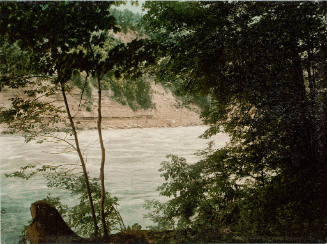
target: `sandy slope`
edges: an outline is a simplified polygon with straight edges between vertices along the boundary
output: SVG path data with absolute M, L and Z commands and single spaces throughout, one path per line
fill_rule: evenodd
M 199 117 L 198 108 L 195 106 L 191 106 L 190 109 L 186 108 L 180 108 L 176 107 L 177 103 L 176 99 L 170 92 L 166 91 L 159 85 L 152 84 L 152 100 L 155 105 L 155 109 L 134 111 L 127 106 L 124 106 L 110 99 L 110 91 L 103 91 L 103 128 L 133 128 L 166 127 L 189 126 L 199 125 L 203 124 Z M 78 109 L 78 105 L 80 102 L 80 91 L 74 90 L 68 97 L 69 103 L 78 128 L 81 129 L 87 129 L 96 128 L 97 110 L 97 95 L 95 90 L 92 95 L 93 107 L 91 112 L 86 111 L 85 108 Z M 0 93 L 0 107 L 7 107 L 10 105 L 9 98 L 16 95 L 20 96 L 24 96 L 23 91 L 12 90 L 4 88 Z M 133 31 L 130 31 L 126 33 L 110 33 L 124 43 L 129 42 L 136 38 L 140 38 L 137 33 Z M 55 105 L 64 107 L 63 99 L 59 91 L 52 99 L 56 100 Z M 5 130 L 5 126 L 0 124 L 0 132 Z
M 152 100 L 155 105 L 155 109 L 143 110 L 134 111 L 127 106 L 121 105 L 110 98 L 110 91 L 103 91 L 103 128 L 128 128 L 165 127 L 190 126 L 197 125 L 201 125 L 203 121 L 199 118 L 198 109 L 196 106 L 192 106 L 191 109 L 185 108 L 180 108 L 176 107 L 177 103 L 176 99 L 170 92 L 166 91 L 159 85 L 152 84 Z M 80 95 L 78 91 L 72 91 L 68 97 L 73 116 L 79 129 L 87 129 L 96 128 L 97 110 L 97 95 L 94 90 L 92 97 L 93 104 L 92 109 L 89 113 L 84 107 L 78 109 Z M 0 106 L 8 107 L 10 105 L 9 98 L 16 95 L 23 96 L 22 91 L 3 89 L 0 94 Z M 60 93 L 58 93 L 51 99 L 55 99 L 55 104 L 58 106 L 64 106 L 63 100 Z M 4 126 L 0 124 L 2 132 L 4 130 Z

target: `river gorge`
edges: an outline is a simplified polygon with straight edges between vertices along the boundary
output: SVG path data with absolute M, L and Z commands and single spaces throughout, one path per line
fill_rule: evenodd
M 105 180 L 106 188 L 111 194 L 119 198 L 119 210 L 126 225 L 139 224 L 144 228 L 151 225 L 151 221 L 144 218 L 145 211 L 144 206 L 144 200 L 159 199 L 164 200 L 155 189 L 164 181 L 160 176 L 160 163 L 166 159 L 166 155 L 173 154 L 186 158 L 189 163 L 195 162 L 198 158 L 194 153 L 207 147 L 208 140 L 198 138 L 205 130 L 206 126 L 194 126 L 192 127 L 125 129 L 108 129 L 103 131 L 104 140 L 107 153 L 107 158 L 105 168 Z M 1 243 L 6 244 L 17 243 L 24 226 L 29 224 L 31 217 L 29 209 L 32 202 L 45 198 L 50 192 L 52 196 L 59 196 L 63 203 L 70 205 L 77 202 L 66 192 L 47 188 L 45 180 L 40 177 L 34 177 L 28 180 L 17 178 L 7 178 L 4 174 L 12 172 L 29 163 L 40 164 L 51 164 L 58 163 L 62 165 L 78 164 L 78 158 L 75 152 L 67 152 L 65 143 L 38 143 L 34 142 L 24 143 L 24 138 L 19 135 L 0 135 L 1 149 L 0 159 L 1 166 Z M 87 158 L 87 167 L 91 177 L 98 177 L 100 165 L 100 152 L 96 130 L 85 130 L 79 132 L 81 145 Z M 225 134 L 218 134 L 213 139 L 217 148 L 221 147 L 229 140 Z

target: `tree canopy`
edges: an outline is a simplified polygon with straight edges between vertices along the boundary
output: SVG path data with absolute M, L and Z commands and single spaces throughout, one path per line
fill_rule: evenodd
M 127 103 L 135 109 L 139 105 L 145 107 L 151 107 L 148 83 L 141 79 L 131 79 L 134 73 L 135 67 L 144 65 L 145 58 L 137 56 L 137 51 L 143 44 L 142 40 L 136 40 L 128 45 L 121 43 L 113 37 L 113 33 L 120 30 L 110 12 L 110 7 L 114 2 L 80 2 L 19 3 L 9 2 L 0 4 L 1 50 L 1 58 L 5 61 L 1 68 L 1 87 L 7 86 L 13 88 L 27 87 L 23 90 L 27 97 L 17 97 L 11 98 L 12 104 L 11 108 L 1 108 L 0 122 L 6 122 L 12 132 L 23 132 L 28 140 L 41 137 L 46 138 L 50 137 L 67 143 L 72 149 L 76 150 L 80 160 L 83 172 L 83 177 L 77 178 L 85 180 L 85 197 L 88 201 L 89 206 L 82 201 L 79 205 L 82 209 L 80 214 L 85 215 L 85 206 L 91 211 L 94 230 L 89 232 L 99 237 L 98 219 L 95 210 L 99 208 L 102 224 L 100 231 L 104 239 L 107 239 L 111 227 L 107 227 L 109 211 L 113 211 L 111 206 L 104 206 L 112 202 L 110 198 L 106 200 L 107 195 L 104 184 L 105 149 L 102 136 L 101 123 L 101 93 L 103 85 L 112 86 L 116 83 L 123 83 L 114 90 L 115 98 L 126 96 Z M 101 198 L 99 206 L 95 206 L 92 194 L 92 183 L 89 179 L 84 156 L 80 148 L 78 135 L 67 97 L 66 93 L 73 84 L 82 90 L 81 98 L 85 89 L 90 94 L 89 81 L 93 81 L 93 85 L 98 89 L 98 111 L 97 124 L 101 154 L 101 167 L 100 172 L 101 190 L 97 191 L 96 200 L 101 191 Z M 66 138 L 60 138 L 54 133 L 56 128 L 47 125 L 62 120 L 58 114 L 61 110 L 42 98 L 53 95 L 60 89 L 69 124 L 68 132 L 73 136 L 75 144 L 70 143 Z M 126 73 L 123 78 L 130 82 L 122 82 L 120 78 L 125 71 Z M 135 96 L 141 92 L 146 92 L 142 98 Z M 136 57 L 130 61 L 124 56 L 131 56 Z M 25 62 L 17 62 L 21 57 Z M 14 51 L 8 52 L 8 47 Z M 87 223 L 88 227 L 92 223 Z M 119 89 L 123 90 L 118 93 Z
M 326 200 L 327 194 L 326 168 L 327 156 L 327 127 L 326 123 L 327 103 L 326 51 L 327 33 L 326 4 L 321 2 L 314 3 L 302 2 L 291 3 L 245 2 L 148 2 L 144 5 L 147 11 L 144 19 L 152 38 L 160 43 L 162 48 L 160 64 L 154 68 L 159 81 L 175 87 L 177 94 L 208 97 L 208 104 L 202 112 L 202 117 L 211 126 L 203 136 L 208 137 L 219 132 L 229 133 L 231 141 L 226 147 L 206 152 L 202 160 L 193 165 L 187 165 L 181 158 L 172 158 L 172 162 L 163 164 L 163 175 L 167 182 L 160 188 L 161 194 L 173 198 L 165 204 L 154 203 L 159 215 L 152 215 L 153 219 L 165 226 L 174 218 L 179 228 L 190 228 L 205 231 L 226 227 L 250 237 L 261 236 L 289 236 L 298 237 L 310 234 L 318 236 L 323 235 L 327 218 Z
M 13 98 L 13 106 L 9 109 L 4 109 L 1 113 L 1 121 L 7 123 L 9 127 L 17 131 L 28 130 L 29 134 L 36 135 L 42 131 L 34 131 L 38 127 L 45 127 L 41 123 L 40 118 L 49 116 L 50 112 L 59 112 L 48 104 L 46 109 L 42 109 L 45 102 L 40 102 L 38 98 L 53 95 L 57 90 L 60 82 L 64 83 L 67 90 L 72 87 L 79 88 L 81 92 L 81 98 L 86 98 L 86 105 L 88 110 L 93 109 L 90 105 L 91 87 L 98 88 L 94 78 L 99 75 L 101 79 L 102 89 L 111 89 L 113 98 L 120 103 L 128 105 L 133 109 L 153 107 L 150 95 L 150 86 L 148 80 L 139 77 L 141 73 L 135 67 L 143 67 L 146 61 L 154 62 L 149 58 L 154 55 L 147 55 L 147 51 L 142 50 L 142 46 L 146 41 L 142 39 L 136 39 L 128 43 L 121 43 L 113 34 L 121 29 L 116 23 L 116 19 L 112 16 L 110 7 L 115 3 L 111 2 L 94 3 L 88 2 L 79 3 L 70 2 L 34 3 L 30 2 L 20 3 L 7 2 L 0 5 L 1 42 L 0 51 L 1 62 L 0 87 L 6 86 L 13 88 L 24 87 L 24 92 L 29 98 L 24 100 L 20 98 Z
M 114 14 L 123 30 L 134 19 L 138 21 L 139 17 L 126 12 L 122 15 L 109 9 L 113 2 L 4 3 L 0 3 L 1 65 L 1 86 L 19 87 L 41 79 L 39 90 L 26 91 L 31 98 L 37 93 L 45 94 L 43 79 L 50 79 L 55 85 L 60 84 L 63 91 L 68 82 L 77 78 L 80 89 L 85 87 L 80 78 L 84 72 L 97 79 L 96 87 L 101 88 L 100 79 L 110 85 L 118 101 L 132 105 L 152 106 L 149 100 L 140 98 L 141 94 L 148 91 L 149 87 L 140 80 L 137 84 L 128 82 L 128 78 L 147 72 L 155 74 L 158 82 L 171 89 L 176 95 L 187 97 L 186 101 L 194 101 L 201 105 L 203 119 L 210 127 L 202 136 L 209 137 L 223 131 L 230 136 L 230 143 L 220 150 L 211 145 L 200 153 L 202 159 L 194 164 L 187 164 L 185 159 L 172 155 L 169 161 L 163 163 L 162 174 L 166 181 L 159 189 L 161 194 L 171 198 L 167 203 L 153 202 L 148 204 L 156 210 L 149 216 L 163 229 L 191 230 L 194 240 L 214 240 L 218 233 L 232 232 L 245 240 L 294 240 L 315 241 L 326 237 L 327 209 L 327 93 L 327 8 L 324 2 L 199 2 L 146 2 L 144 7 L 147 12 L 140 22 L 146 30 L 146 36 L 126 44 L 113 40 L 111 34 L 119 30 Z M 31 111 L 51 112 L 50 107 L 46 107 L 32 99 L 28 105 L 18 98 L 12 102 L 15 109 L 2 112 L 6 122 L 19 118 L 36 120 Z M 138 23 L 132 29 L 140 28 Z

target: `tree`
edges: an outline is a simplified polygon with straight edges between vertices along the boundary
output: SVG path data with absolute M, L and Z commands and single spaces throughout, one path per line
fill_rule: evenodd
M 87 74 L 91 73 L 91 76 L 95 78 L 96 82 L 96 86 L 98 90 L 98 109 L 97 128 L 99 137 L 99 141 L 101 149 L 101 165 L 100 169 L 101 191 L 100 211 L 104 235 L 104 239 L 108 239 L 108 233 L 106 225 L 105 210 L 104 204 L 106 200 L 106 194 L 104 180 L 105 149 L 102 134 L 102 110 L 102 80 L 106 79 L 106 78 L 111 80 L 111 84 L 115 83 L 118 84 L 117 79 L 119 79 L 121 74 L 116 73 L 117 78 L 113 75 L 117 69 L 118 64 L 119 66 L 119 61 L 115 63 L 112 63 L 112 59 L 116 56 L 109 54 L 115 47 L 120 48 L 119 42 L 112 37 L 108 36 L 107 30 L 105 31 L 96 33 L 92 38 L 98 39 L 96 38 L 104 39 L 107 42 L 103 42 L 98 45 L 90 42 L 86 49 L 85 55 L 90 63 L 88 66 L 89 68 L 86 70 Z M 147 108 L 152 107 L 151 100 L 149 96 L 149 84 L 145 82 L 140 78 L 136 80 L 136 87 L 140 86 L 145 85 L 145 93 L 136 99 L 137 104 L 143 108 Z M 124 79 L 130 84 L 135 85 L 135 78 L 133 83 L 130 76 L 125 75 Z M 139 98 L 145 99 L 145 103 L 140 102 Z M 111 64 L 112 65 L 108 64 L 108 59 Z M 105 44 L 106 48 L 102 48 Z M 122 55 L 121 51 L 118 55 Z M 126 66 L 123 67 L 127 68 Z
M 66 94 L 71 82 L 82 90 L 81 99 L 85 90 L 90 91 L 89 82 L 96 80 L 95 86 L 98 90 L 98 120 L 97 124 L 101 151 L 101 165 L 100 172 L 101 188 L 100 213 L 104 238 L 108 237 L 104 205 L 106 201 L 104 181 L 105 148 L 103 143 L 101 127 L 101 92 L 104 86 L 110 85 L 116 87 L 115 98 L 124 101 L 125 92 L 118 93 L 117 85 L 120 81 L 121 74 L 128 71 L 124 76 L 125 81 L 121 87 L 123 89 L 128 85 L 137 89 L 129 89 L 126 98 L 129 104 L 137 108 L 137 104 L 143 108 L 152 107 L 149 94 L 149 84 L 141 79 L 131 79 L 138 65 L 144 66 L 145 56 L 141 57 L 132 51 L 142 47 L 143 40 L 134 41 L 127 45 L 120 43 L 111 36 L 110 31 L 115 32 L 119 30 L 109 11 L 112 3 L 3 3 L 0 8 L 1 16 L 2 47 L 4 64 L 2 68 L 3 72 L 1 76 L 1 87 L 8 86 L 13 88 L 22 87 L 29 87 L 23 91 L 27 94 L 28 99 L 12 98 L 12 107 L 1 111 L 2 121 L 7 123 L 14 132 L 24 132 L 28 139 L 39 138 L 41 134 L 58 140 L 67 142 L 78 154 L 81 162 L 94 224 L 94 234 L 98 236 L 98 227 L 85 161 L 80 148 L 77 131 Z M 70 143 L 65 139 L 59 138 L 54 134 L 55 130 L 44 123 L 44 117 L 55 114 L 57 120 L 48 122 L 57 122 L 61 119 L 56 113 L 60 111 L 48 102 L 40 101 L 39 98 L 52 96 L 58 86 L 60 87 L 75 144 Z M 146 93 L 141 98 L 135 96 L 141 86 Z M 124 54 L 128 57 L 136 56 L 137 60 L 132 62 L 124 60 Z M 17 62 L 21 57 L 28 61 L 19 66 Z M 16 52 L 11 53 L 7 51 L 8 46 Z M 31 87 L 35 83 L 40 88 Z M 49 90 L 49 85 L 55 86 Z
M 52 165 L 43 164 L 41 165 L 31 163 L 22 167 L 18 170 L 9 174 L 6 174 L 6 177 L 13 177 L 28 180 L 36 176 L 41 176 L 45 179 L 47 187 L 54 189 L 63 190 L 70 193 L 74 198 L 74 200 L 79 200 L 77 204 L 69 207 L 61 202 L 61 199 L 50 194 L 45 199 L 49 204 L 56 208 L 71 228 L 74 228 L 77 234 L 84 237 L 88 237 L 94 233 L 94 229 L 93 225 L 92 216 L 89 210 L 88 193 L 87 195 L 85 180 L 83 175 L 78 166 L 72 168 L 70 164 Z M 118 204 L 118 198 L 106 192 L 105 205 L 104 203 L 106 215 L 105 218 L 109 233 L 114 230 L 125 230 L 126 228 L 120 215 L 116 209 Z M 98 179 L 90 177 L 89 181 L 97 217 L 100 217 L 101 189 L 101 186 Z M 23 238 L 27 237 L 23 234 Z
M 118 24 L 123 32 L 128 32 L 129 30 L 136 31 L 139 35 L 144 33 L 144 29 L 140 22 L 141 22 L 142 15 L 137 13 L 134 13 L 128 10 L 129 9 L 120 10 L 116 8 L 112 8 L 111 11 L 111 13 L 115 18 Z
M 202 117 L 211 126 L 203 136 L 209 137 L 219 132 L 229 133 L 231 141 L 227 147 L 208 152 L 204 159 L 194 165 L 186 166 L 174 157 L 171 164 L 164 164 L 163 169 L 166 182 L 160 189 L 162 194 L 173 198 L 165 206 L 160 205 L 163 223 L 174 216 L 180 228 L 192 228 L 204 232 L 213 231 L 226 226 L 236 232 L 249 236 L 303 236 L 310 234 L 316 238 L 324 236 L 327 213 L 325 204 L 327 184 L 325 177 L 327 156 L 326 125 L 327 101 L 326 87 L 327 83 L 326 72 L 326 3 L 222 3 L 194 2 L 190 3 L 170 2 L 149 2 L 144 5 L 147 10 L 144 20 L 152 37 L 162 44 L 161 61 L 155 69 L 158 75 L 158 80 L 165 83 L 175 79 L 170 85 L 177 87 L 178 94 L 183 94 L 208 97 L 210 103 L 202 113 Z M 189 184 L 178 184 L 187 180 Z
M 94 224 L 94 232 L 97 237 L 98 229 L 85 161 L 80 148 L 78 137 L 73 119 L 70 110 L 66 95 L 65 85 L 70 78 L 73 70 L 75 69 L 88 71 L 89 68 L 84 65 L 91 65 L 83 55 L 82 49 L 91 45 L 101 45 L 103 38 L 91 39 L 92 32 L 98 31 L 103 29 L 110 30 L 108 29 L 119 30 L 115 26 L 114 19 L 109 12 L 109 8 L 112 3 L 73 3 L 64 2 L 60 3 L 2 3 L 0 11 L 2 16 L 1 21 L 1 33 L 8 42 L 16 42 L 21 48 L 29 50 L 35 58 L 31 65 L 37 67 L 32 70 L 46 77 L 51 78 L 54 84 L 59 84 L 64 101 L 67 114 L 75 141 L 75 148 L 79 156 L 82 165 L 84 177 Z M 28 83 L 29 75 L 20 77 L 23 83 Z M 12 77 L 7 77 L 5 73 L 4 81 L 12 81 Z M 105 223 L 103 226 L 105 238 L 107 234 Z M 11 118 L 18 116 L 11 110 Z M 6 119 L 10 118 L 7 112 Z M 15 76 L 15 73 L 8 74 Z

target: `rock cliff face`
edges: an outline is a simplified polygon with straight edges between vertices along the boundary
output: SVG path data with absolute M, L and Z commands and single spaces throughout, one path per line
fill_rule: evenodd
M 174 96 L 169 92 L 165 90 L 159 85 L 153 84 L 151 88 L 152 92 L 151 95 L 155 108 L 146 110 L 140 110 L 134 111 L 127 106 L 122 105 L 111 99 L 111 91 L 103 91 L 102 109 L 103 119 L 103 123 L 102 124 L 104 129 L 111 128 L 121 129 L 130 128 L 170 127 L 202 125 L 202 122 L 198 114 L 199 109 L 195 106 L 190 106 L 190 108 L 180 107 L 177 106 L 178 103 Z M 87 111 L 84 107 L 79 107 L 80 99 L 80 91 L 74 90 L 68 95 L 68 99 L 72 113 L 76 122 L 77 128 L 82 129 L 92 129 L 96 128 L 97 112 L 97 95 L 96 91 L 93 91 L 92 96 L 92 111 Z M 10 98 L 14 96 L 24 97 L 23 91 L 19 90 L 8 89 L 4 88 L 0 94 L 0 107 L 10 107 Z M 59 107 L 65 108 L 60 92 L 59 92 L 50 98 L 52 103 Z M 62 116 L 66 116 L 65 112 Z

